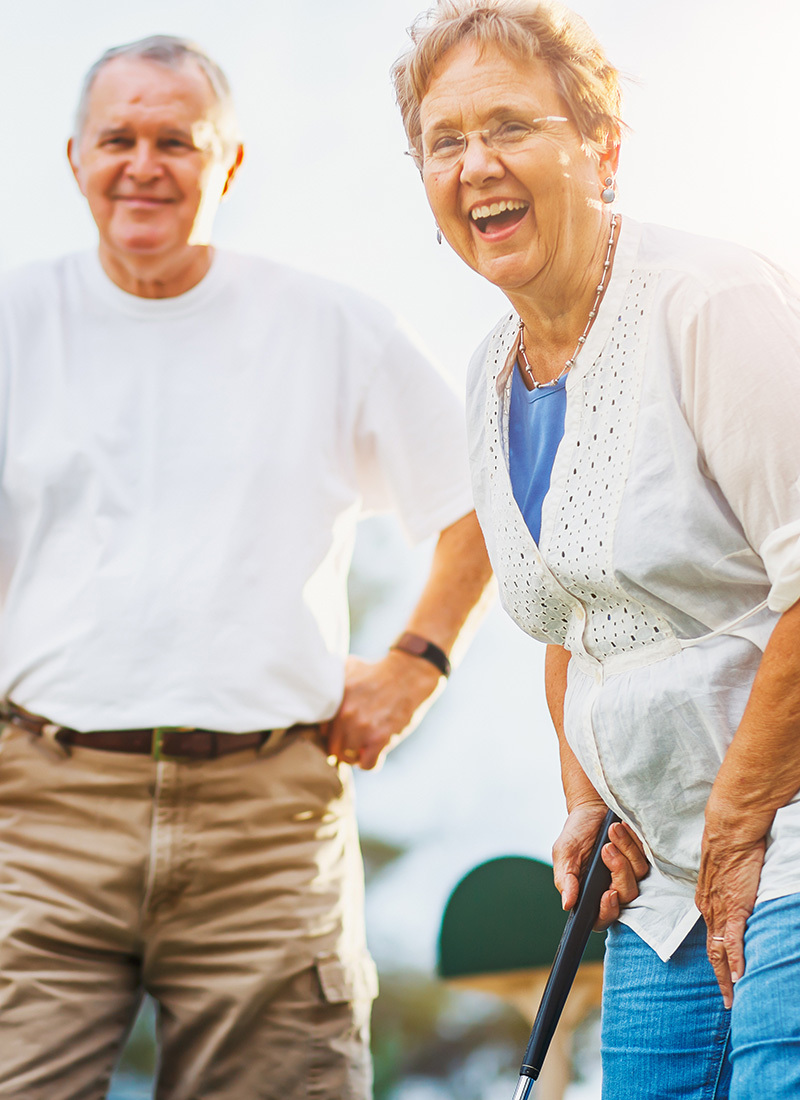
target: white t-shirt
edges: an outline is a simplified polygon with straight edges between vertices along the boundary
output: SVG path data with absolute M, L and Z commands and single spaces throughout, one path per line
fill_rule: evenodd
M 176 298 L 153 300 L 128 295 L 107 279 L 94 253 L 84 253 L 10 273 L 0 283 L 0 464 L 0 694 L 61 724 L 84 730 L 179 725 L 241 732 L 329 718 L 340 702 L 349 636 L 346 583 L 357 519 L 365 510 L 394 509 L 414 541 L 437 532 L 472 509 L 460 401 L 388 310 L 347 288 L 256 258 L 218 252 L 207 276 L 194 289 Z
M 509 357 L 516 337 L 517 316 L 506 316 L 475 356 L 470 369 L 468 427 L 476 504 L 506 610 L 526 632 L 571 651 L 564 726 L 569 743 L 598 792 L 645 839 L 653 867 L 622 918 L 665 958 L 680 944 L 698 916 L 693 904 L 707 796 L 745 707 L 756 670 L 779 614 L 800 599 L 800 288 L 782 272 L 746 249 L 623 218 L 611 278 L 586 343 L 568 377 L 565 425 L 543 506 L 540 539 L 535 544 L 514 499 L 508 472 Z M 770 836 L 758 897 L 762 900 L 800 891 L 800 796 L 778 811 Z

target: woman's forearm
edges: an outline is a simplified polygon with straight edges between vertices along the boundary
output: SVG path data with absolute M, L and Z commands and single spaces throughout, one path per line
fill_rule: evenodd
M 547 701 L 553 723 L 558 734 L 562 780 L 569 815 L 567 823 L 553 847 L 554 880 L 561 894 L 563 907 L 570 910 L 576 902 L 586 861 L 606 811 L 605 804 L 589 780 L 567 742 L 564 730 L 564 702 L 570 653 L 559 646 L 548 644 L 545 665 L 545 684 Z M 612 842 L 603 848 L 603 859 L 611 873 L 611 887 L 602 896 L 597 928 L 605 928 L 619 917 L 621 907 L 635 899 L 639 894 L 638 881 L 648 872 L 648 863 L 640 841 L 626 825 L 618 823 L 611 827 L 609 835 Z
M 566 690 L 570 653 L 561 646 L 549 644 L 547 648 L 545 663 L 545 690 L 548 707 L 558 738 L 562 780 L 568 811 L 587 802 L 602 802 L 601 798 L 587 777 L 567 741 L 564 730 L 564 701 Z
M 760 839 L 768 832 L 777 809 L 791 801 L 800 789 L 800 601 L 781 616 L 766 647 L 742 719 L 720 769 L 709 799 L 706 817 L 708 830 L 725 832 L 729 837 Z
M 707 805 L 696 900 L 708 928 L 708 953 L 727 1007 L 733 1002 L 733 985 L 745 971 L 744 931 L 757 896 L 766 848 L 766 838 L 777 810 L 791 800 L 800 788 L 800 601 L 781 616 L 765 649 L 744 714 L 716 778 Z

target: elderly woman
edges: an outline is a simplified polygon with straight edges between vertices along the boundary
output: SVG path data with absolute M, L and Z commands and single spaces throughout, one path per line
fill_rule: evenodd
M 607 802 L 643 839 L 652 867 L 640 893 L 609 931 L 603 1025 L 604 1098 L 799 1097 L 800 1093 L 800 447 L 800 303 L 797 287 L 769 262 L 739 247 L 636 222 L 614 211 L 620 133 L 618 74 L 583 21 L 567 10 L 524 0 L 444 0 L 412 29 L 413 48 L 394 66 L 395 84 L 411 149 L 440 231 L 467 264 L 503 291 L 512 306 L 472 359 L 469 381 L 469 418 L 476 503 L 506 608 L 523 630 L 547 643 L 546 694 L 559 737 L 569 817 L 554 850 L 556 883 L 571 906 L 585 852 Z

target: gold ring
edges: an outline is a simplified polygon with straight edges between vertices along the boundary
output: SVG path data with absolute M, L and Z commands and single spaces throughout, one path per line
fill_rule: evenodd
M 346 761 L 353 761 L 358 760 L 359 754 L 356 750 L 348 749 L 343 752 L 343 756 Z
M 722 941 L 724 942 L 725 937 L 723 936 L 711 936 L 712 940 L 717 941 Z

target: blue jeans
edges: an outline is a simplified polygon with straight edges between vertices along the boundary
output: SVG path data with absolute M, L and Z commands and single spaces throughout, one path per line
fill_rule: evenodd
M 736 987 L 732 1012 L 726 1011 L 705 950 L 706 928 L 702 919 L 666 964 L 632 931 L 619 923 L 609 930 L 606 956 L 602 1030 L 603 1100 L 781 1100 L 800 1098 L 800 894 L 758 904 L 750 918 L 745 939 L 746 973 Z

